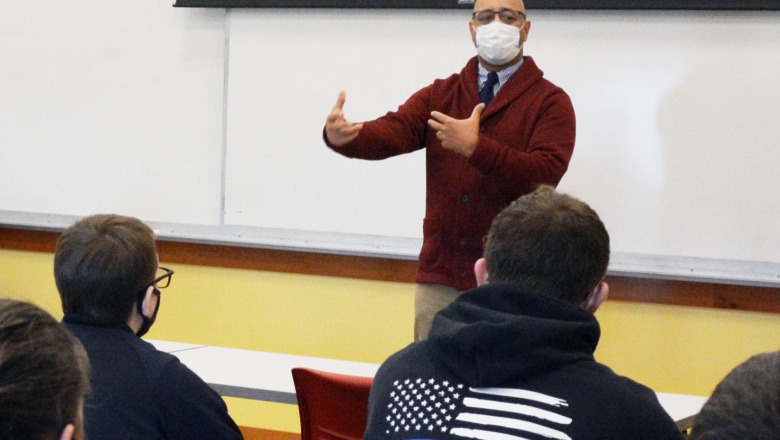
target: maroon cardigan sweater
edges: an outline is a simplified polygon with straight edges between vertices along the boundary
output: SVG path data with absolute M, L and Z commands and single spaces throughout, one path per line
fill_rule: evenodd
M 495 215 L 517 198 L 532 191 L 541 184 L 557 185 L 567 169 L 573 150 L 575 138 L 575 115 L 570 99 L 562 89 L 543 78 L 543 74 L 531 57 L 525 57 L 521 68 L 503 85 L 490 104 L 482 113 L 478 145 L 470 158 L 442 148 L 434 130 L 427 126 L 431 111 L 438 111 L 458 119 L 468 118 L 479 101 L 477 57 L 473 57 L 460 73 L 439 80 L 417 92 L 395 111 L 372 121 L 365 122 L 359 136 L 347 145 L 338 148 L 328 145 L 335 151 L 347 157 L 377 160 L 426 148 L 426 211 L 423 223 L 423 243 L 419 258 L 417 283 L 442 284 L 463 291 L 477 286 L 472 266 L 482 254 L 483 240 Z

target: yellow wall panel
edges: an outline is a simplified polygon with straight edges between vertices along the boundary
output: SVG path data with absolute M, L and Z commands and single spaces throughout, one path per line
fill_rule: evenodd
M 164 291 L 158 322 L 149 333 L 149 338 L 284 353 L 379 363 L 391 354 L 411 342 L 413 321 L 413 284 L 180 265 L 170 265 L 176 272 L 171 286 Z M 596 314 L 602 325 L 602 339 L 596 354 L 598 360 L 610 366 L 616 371 L 660 391 L 702 395 L 707 395 L 727 372 L 753 354 L 780 349 L 780 315 L 701 308 L 608 301 Z M 51 254 L 0 250 L 0 295 L 29 300 L 42 306 L 58 317 L 62 316 L 53 278 Z M 228 406 L 240 425 L 294 432 L 299 431 L 296 406 L 228 398 Z

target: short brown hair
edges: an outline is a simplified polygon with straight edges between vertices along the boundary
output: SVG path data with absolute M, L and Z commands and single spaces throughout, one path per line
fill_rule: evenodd
M 76 427 L 75 438 L 84 439 L 81 415 L 81 406 L 89 385 L 88 376 L 89 366 L 86 353 L 78 340 L 74 337 L 48 313 L 34 305 L 14 300 L 0 299 L 0 439 L 44 440 L 57 438 L 68 423 Z
M 585 203 L 573 197 L 558 192 L 551 186 L 542 186 L 534 192 L 518 199 L 500 213 L 494 220 L 488 235 L 484 253 L 490 282 L 508 283 L 530 293 L 542 294 L 579 304 L 599 283 L 605 276 L 609 260 L 609 236 L 599 216 Z
M 55 252 L 54 265 L 55 281 L 60 294 L 64 313 L 88 318 L 97 324 L 112 325 L 126 322 L 131 314 L 133 306 L 154 278 L 158 264 L 153 230 L 136 218 L 116 215 L 93 215 L 82 219 L 66 229 L 58 241 Z

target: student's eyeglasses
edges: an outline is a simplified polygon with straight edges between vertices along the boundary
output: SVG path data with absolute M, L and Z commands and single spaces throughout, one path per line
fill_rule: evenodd
M 523 12 L 506 8 L 503 8 L 497 11 L 489 9 L 474 12 L 472 15 L 472 20 L 479 25 L 485 25 L 494 21 L 497 14 L 502 23 L 513 25 L 521 20 L 525 21 L 526 16 Z
M 157 271 L 163 271 L 163 274 L 156 277 L 150 284 L 160 289 L 167 288 L 170 284 L 174 271 L 166 267 L 160 266 Z

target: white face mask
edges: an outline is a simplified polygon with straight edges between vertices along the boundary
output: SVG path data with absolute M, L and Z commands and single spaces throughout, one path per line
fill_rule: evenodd
M 487 62 L 493 65 L 502 65 L 507 63 L 514 59 L 519 53 L 521 49 L 520 40 L 520 27 L 505 24 L 498 21 L 492 23 L 476 27 L 476 46 L 478 55 Z

